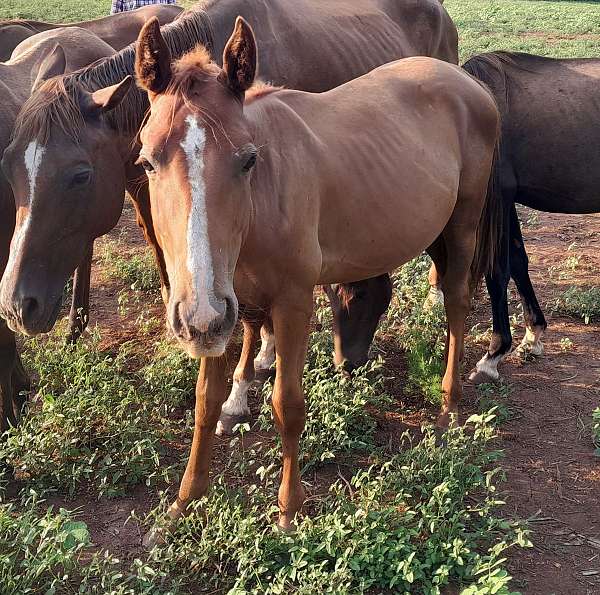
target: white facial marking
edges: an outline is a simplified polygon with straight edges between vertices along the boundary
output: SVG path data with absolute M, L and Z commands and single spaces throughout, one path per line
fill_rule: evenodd
M 197 119 L 192 115 L 188 115 L 185 120 L 187 125 L 187 131 L 185 137 L 180 144 L 186 155 L 188 168 L 188 177 L 191 194 L 191 208 L 188 221 L 187 238 L 187 267 L 191 277 L 196 305 L 196 311 L 197 323 L 205 327 L 197 329 L 203 332 L 207 331 L 211 321 L 220 315 L 210 303 L 215 301 L 214 294 L 214 274 L 208 233 L 207 214 L 205 196 L 204 169 L 204 161 L 203 156 L 206 138 L 204 129 L 198 125 Z
M 275 360 L 275 339 L 273 334 L 272 334 L 263 326 L 260 331 L 261 337 L 261 348 L 257 356 L 254 360 L 254 367 L 256 371 L 269 370 L 274 362 Z
M 30 223 L 32 209 L 35 197 L 35 191 L 37 178 L 42 159 L 46 149 L 35 140 L 30 142 L 25 151 L 24 156 L 24 162 L 28 177 L 29 193 L 26 203 L 28 204 L 28 211 L 22 223 L 14 235 L 12 242 L 9 259 L 5 272 L 6 276 L 11 274 L 15 264 L 17 255 L 19 253 Z

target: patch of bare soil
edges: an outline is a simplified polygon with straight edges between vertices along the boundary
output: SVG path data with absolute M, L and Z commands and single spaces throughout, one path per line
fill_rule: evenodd
M 510 568 L 519 589 L 528 594 L 583 594 L 600 593 L 600 461 L 595 455 L 591 441 L 590 418 L 592 411 L 600 405 L 600 344 L 598 340 L 599 325 L 550 314 L 545 307 L 549 326 L 544 341 L 546 354 L 536 361 L 523 362 L 511 354 L 502 366 L 501 373 L 513 388 L 507 402 L 513 416 L 502 426 L 501 445 L 506 454 L 503 464 L 508 479 L 502 493 L 508 505 L 504 508 L 517 518 L 530 519 L 534 549 L 514 550 L 510 558 Z M 540 213 L 536 226 L 523 228 L 530 261 L 531 278 L 543 308 L 566 288 L 572 286 L 584 287 L 595 284 L 600 266 L 600 216 L 569 216 Z M 580 256 L 579 264 L 559 279 L 557 272 L 549 276 L 548 269 L 561 264 L 570 253 Z M 486 300 L 480 300 L 475 317 L 483 322 L 490 316 Z M 571 339 L 573 349 L 563 350 L 560 343 L 563 338 Z M 515 346 L 525 330 L 519 327 L 516 332 Z M 513 294 L 512 307 L 519 302 Z
M 530 519 L 534 549 L 512 551 L 509 558 L 510 571 L 515 578 L 515 588 L 532 595 L 600 593 L 600 460 L 594 457 L 590 434 L 590 414 L 600 403 L 600 344 L 597 340 L 599 325 L 550 314 L 545 306 L 569 286 L 588 286 L 595 283 L 600 266 L 600 217 L 539 214 L 536 224 L 524 227 L 532 279 L 548 318 L 549 327 L 545 340 L 546 354 L 538 360 L 524 363 L 512 356 L 502 365 L 501 372 L 512 387 L 507 403 L 512 417 L 501 426 L 500 446 L 507 453 L 502 464 L 507 476 L 502 495 L 507 503 L 504 513 L 520 519 Z M 123 524 L 134 508 L 141 516 L 157 503 L 158 489 L 140 487 L 124 498 L 96 502 L 93 495 L 66 502 L 70 507 L 81 506 L 83 519 L 88 523 L 94 543 L 125 558 L 141 554 L 140 529 L 136 523 Z M 124 318 L 118 313 L 117 296 L 123 285 L 116 280 L 106 280 L 95 266 L 93 279 L 91 317 L 101 328 L 108 346 L 132 339 L 140 344 L 138 354 L 153 348 L 154 336 L 139 336 L 134 311 Z M 404 394 L 405 361 L 401 353 L 392 353 L 388 358 L 389 388 L 397 398 L 397 404 L 379 418 L 377 441 L 397 451 L 399 434 L 406 429 L 417 434 L 424 416 L 434 418 L 434 410 L 405 414 L 405 404 L 415 405 L 415 396 Z M 129 207 L 112 236 L 126 250 L 144 250 L 144 241 Z M 343 465 L 329 465 L 305 478 L 309 486 L 309 496 L 315 497 L 344 470 Z M 487 327 L 491 316 L 487 296 L 482 292 L 470 321 Z M 569 254 L 579 255 L 579 264 L 562 279 L 547 270 L 562 263 Z M 465 371 L 473 366 L 486 347 L 471 340 L 467 346 Z M 216 464 L 230 456 L 228 439 L 217 439 L 215 456 Z M 465 416 L 475 408 L 476 393 L 474 388 L 466 385 L 464 402 Z M 253 430 L 244 437 L 247 444 L 272 438 Z M 184 455 L 190 444 L 172 445 L 173 454 Z M 249 402 L 254 416 L 258 416 L 259 400 L 256 396 Z M 564 352 L 561 346 L 561 338 L 570 338 L 573 348 Z M 163 318 L 163 305 L 156 304 L 155 316 Z M 525 329 L 517 328 L 514 345 L 521 339 Z M 511 306 L 515 310 L 519 300 L 513 291 Z M 57 497 L 57 505 L 66 501 Z

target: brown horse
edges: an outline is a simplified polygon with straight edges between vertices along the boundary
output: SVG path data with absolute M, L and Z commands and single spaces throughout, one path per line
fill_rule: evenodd
M 158 18 L 161 24 L 169 23 L 177 17 L 184 10 L 178 7 L 166 5 L 152 5 L 135 10 L 88 21 L 65 24 L 56 24 L 27 20 L 12 20 L 0 21 L 0 62 L 9 60 L 14 49 L 21 43 L 20 51 L 28 50 L 37 41 L 33 40 L 23 44 L 24 41 L 41 32 L 64 27 L 78 27 L 86 30 L 96 35 L 116 50 L 120 50 L 132 42 L 145 22 L 154 17 Z
M 459 364 L 473 285 L 494 257 L 494 228 L 500 207 L 486 195 L 499 129 L 499 114 L 494 99 L 484 87 L 458 67 L 430 58 L 409 58 L 388 64 L 330 91 L 316 94 L 254 84 L 258 50 L 250 26 L 239 17 L 223 55 L 223 69 L 212 62 L 203 47 L 173 63 L 158 27 L 150 21 L 140 33 L 136 71 L 139 85 L 147 90 L 152 110 L 141 132 L 142 145 L 139 160 L 147 172 L 154 229 L 171 283 L 166 317 L 179 343 L 193 357 L 201 357 L 191 454 L 171 516 L 178 517 L 192 499 L 200 498 L 207 489 L 214 432 L 226 394 L 226 360 L 239 302 L 271 313 L 277 351 L 273 403 L 274 420 L 283 440 L 283 475 L 279 492 L 280 526 L 289 530 L 305 498 L 298 466 L 299 441 L 305 418 L 302 379 L 316 285 L 354 281 L 388 272 L 428 249 L 442 274 L 449 333 L 446 371 L 442 382 L 443 404 L 437 423 L 445 427 L 457 409 L 462 390 Z
M 55 29 L 37 36 L 38 42 L 13 60 L 0 64 L 0 95 L 2 106 L 0 110 L 0 155 L 8 144 L 18 111 L 30 94 L 32 86 L 41 84 L 46 78 L 79 68 L 84 65 L 114 53 L 111 47 L 87 31 L 77 28 Z M 14 333 L 0 320 L 0 430 L 4 430 L 9 424 L 16 424 L 22 403 L 19 393 L 29 385 L 16 349 Z M 7 179 L 0 170 L 0 272 L 4 271 L 9 259 L 9 248 L 15 222 L 15 205 L 12 191 Z M 87 303 L 89 283 L 89 269 L 86 261 L 76 276 L 71 316 L 73 333 L 79 332 L 87 317 Z M 77 320 L 76 313 L 81 313 L 81 320 Z
M 148 208 L 147 185 L 139 182 L 144 170 L 133 165 L 132 145 L 149 104 L 144 94 L 132 90 L 115 110 L 116 101 L 95 106 L 91 93 L 104 88 L 120 97 L 128 83 L 120 84 L 124 77 L 134 71 L 134 48 L 127 48 L 102 64 L 41 87 L 22 110 L 13 142 L 4 159 L 12 174 L 18 204 L 30 212 L 29 227 L 15 257 L 15 264 L 4 276 L 1 293 L 2 312 L 24 331 L 31 334 L 49 330 L 54 323 L 54 305 L 69 275 L 92 240 L 115 226 L 122 208 L 125 187 L 135 199 L 141 222 L 151 244 L 156 247 Z M 240 13 L 251 22 L 264 50 L 260 76 L 275 83 L 313 91 L 327 90 L 384 63 L 403 56 L 428 55 L 457 63 L 457 31 L 450 18 L 438 0 L 346 0 L 328 4 L 317 0 L 267 0 L 259 4 L 236 0 L 216 0 L 206 5 L 206 11 L 191 11 L 164 29 L 164 39 L 175 58 L 203 42 L 221 56 L 236 15 Z M 250 317 L 245 324 L 245 341 L 231 396 L 224 408 L 223 429 L 228 429 L 247 415 L 246 390 L 255 374 L 252 360 L 261 320 Z M 22 157 L 32 139 L 46 139 L 34 204 L 28 205 L 27 174 Z M 90 174 L 84 196 L 78 188 L 63 188 L 56 172 L 69 171 L 83 163 Z M 372 323 L 366 333 L 347 336 L 348 343 L 360 339 L 360 347 L 336 358 L 341 362 L 349 357 L 362 364 L 376 326 Z M 264 342 L 256 366 L 267 369 L 274 356 L 272 335 L 267 327 L 262 331 Z M 159 249 L 157 253 L 166 297 L 168 290 L 168 280 Z M 377 289 L 390 280 L 385 276 L 365 283 Z M 64 234 L 70 230 L 64 242 L 56 243 L 57 234 Z

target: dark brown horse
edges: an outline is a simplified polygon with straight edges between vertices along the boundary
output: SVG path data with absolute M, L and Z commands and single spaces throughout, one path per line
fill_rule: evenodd
M 277 366 L 273 394 L 273 415 L 282 439 L 283 473 L 279 491 L 280 527 L 289 531 L 304 499 L 298 463 L 300 437 L 305 423 L 302 378 L 316 285 L 355 281 L 391 271 L 427 249 L 442 274 L 448 329 L 447 368 L 442 382 L 443 402 L 438 424 L 447 427 L 450 414 L 456 413 L 462 390 L 459 367 L 464 337 L 464 325 L 475 282 L 493 259 L 497 204 L 486 197 L 499 129 L 499 114 L 491 93 L 457 66 L 426 57 L 410 58 L 385 65 L 331 91 L 319 94 L 261 86 L 253 88 L 258 56 L 254 37 L 247 23 L 239 17 L 219 68 L 202 48 L 172 64 L 170 54 L 157 25 L 151 22 L 141 31 L 136 69 L 139 84 L 147 90 L 152 110 L 141 132 L 140 162 L 148 174 L 154 230 L 170 281 L 167 319 L 179 343 L 193 357 L 201 357 L 191 453 L 177 499 L 168 511 L 173 519 L 182 514 L 190 501 L 201 497 L 207 489 L 214 434 L 225 397 L 228 350 L 240 303 L 268 311 L 274 327 Z
M 134 70 L 134 48 L 127 48 L 102 64 L 45 85 L 29 101 L 20 115 L 13 143 L 5 155 L 6 168 L 10 170 L 18 204 L 23 208 L 24 221 L 32 221 L 17 251 L 13 267 L 4 276 L 1 294 L 2 312 L 26 333 L 46 332 L 55 322 L 55 304 L 66 280 L 92 240 L 115 226 L 122 208 L 125 187 L 135 199 L 140 219 L 151 244 L 155 247 L 143 170 L 133 164 L 132 144 L 148 106 L 146 96 L 133 89 L 117 108 L 113 99 L 97 103 L 93 93 L 103 91 L 106 97 L 120 98 L 130 83 L 120 81 Z M 427 55 L 457 62 L 457 32 L 450 18 L 437 0 L 367 0 L 324 3 L 319 0 L 270 0 L 260 3 L 217 0 L 207 5 L 205 11 L 191 11 L 164 29 L 164 40 L 175 58 L 202 41 L 220 57 L 236 15 L 240 13 L 252 24 L 263 49 L 260 74 L 266 81 L 318 92 L 334 87 L 385 62 L 402 56 Z M 225 408 L 224 422 L 228 428 L 248 412 L 244 393 L 254 373 L 252 357 L 260 323 L 245 325 L 245 344 L 232 395 Z M 44 147 L 35 201 L 29 205 L 23 155 L 32 140 L 38 140 Z M 64 187 L 56 172 L 77 174 L 82 163 L 89 175 L 83 187 Z M 273 354 L 272 336 L 264 331 L 263 356 L 258 363 L 266 366 Z M 360 349 L 350 354 L 358 360 L 365 357 L 375 327 L 374 323 Z M 166 299 L 168 284 L 161 253 L 157 253 Z M 381 287 L 381 278 L 361 285 Z M 65 240 L 57 245 L 55 237 L 62 233 Z M 348 358 L 343 353 L 337 361 Z
M 38 42 L 13 60 L 0 64 L 0 155 L 8 144 L 18 111 L 30 94 L 32 85 L 41 84 L 46 78 L 80 68 L 84 65 L 114 53 L 113 49 L 94 35 L 80 28 L 65 28 L 40 34 Z M 27 387 L 28 382 L 16 350 L 14 333 L 0 320 L 0 430 L 4 430 L 8 424 L 16 423 L 22 404 L 19 393 Z M 9 259 L 9 248 L 15 222 L 15 206 L 12 190 L 5 176 L 0 170 L 0 271 L 4 271 Z M 72 335 L 78 333 L 87 320 L 87 300 L 89 292 L 89 258 L 79 269 L 75 279 L 71 320 Z
M 120 50 L 131 43 L 138 33 L 143 24 L 155 16 L 163 24 L 169 23 L 182 13 L 182 9 L 175 6 L 163 5 L 151 5 L 133 11 L 122 13 L 88 21 L 64 24 L 57 24 L 28 20 L 12 20 L 0 21 L 0 62 L 9 60 L 14 49 L 25 40 L 41 32 L 64 27 L 78 27 L 86 30 L 96 35 L 116 50 Z M 20 51 L 28 50 L 31 44 L 36 44 L 34 39 L 20 47 Z
M 527 333 L 519 347 L 520 351 L 538 356 L 543 353 L 542 337 L 547 325 L 529 277 L 527 255 L 514 203 L 519 203 L 538 210 L 557 213 L 600 213 L 600 104 L 597 99 L 600 74 L 600 59 L 554 59 L 519 53 L 496 52 L 473 57 L 464 65 L 464 69 L 485 83 L 495 96 L 502 116 L 501 151 L 496 167 L 504 213 L 504 231 L 500 245 L 498 265 L 486 279 L 493 315 L 493 334 L 488 351 L 478 363 L 471 377 L 476 383 L 499 379 L 498 364 L 511 349 L 512 341 L 508 315 L 507 288 L 510 278 L 514 279 L 521 298 Z

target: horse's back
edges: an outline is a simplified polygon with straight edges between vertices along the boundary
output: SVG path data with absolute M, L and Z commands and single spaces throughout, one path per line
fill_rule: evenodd
M 254 28 L 257 39 L 261 39 L 260 50 L 259 76 L 267 80 L 276 80 L 287 87 L 315 91 L 330 89 L 359 76 L 386 62 L 403 57 L 419 55 L 432 55 L 445 60 L 457 62 L 457 39 L 456 28 L 442 6 L 435 0 L 372 0 L 323 2 L 319 0 L 271 0 L 260 4 L 248 3 L 239 6 L 240 12 Z M 218 2 L 210 8 L 218 9 Z
M 600 59 L 555 59 L 523 54 L 492 53 L 474 57 L 465 66 L 487 84 L 496 98 L 502 114 L 502 135 L 501 150 L 504 174 L 503 185 L 520 203 L 546 211 L 573 213 L 600 211 L 600 154 L 596 149 L 600 144 L 600 105 L 597 82 L 600 78 Z
M 498 129 L 498 112 L 493 98 L 485 88 L 458 67 L 432 58 L 416 57 L 390 63 L 333 90 L 319 94 L 283 92 L 282 99 L 298 114 L 314 138 L 315 169 L 320 177 L 320 236 L 324 264 L 322 282 L 330 282 L 340 271 L 340 262 L 344 254 L 353 253 L 353 261 L 347 263 L 342 276 L 348 281 L 360 279 L 360 271 L 372 262 L 379 262 L 379 273 L 383 273 L 414 257 L 433 242 L 441 232 L 454 211 L 461 190 L 466 185 L 477 189 L 482 202 L 489 174 L 481 164 L 491 163 Z M 372 240 L 375 250 L 357 254 L 353 248 L 357 239 L 345 236 L 344 230 L 355 227 L 357 219 L 366 238 L 388 238 L 384 241 Z

